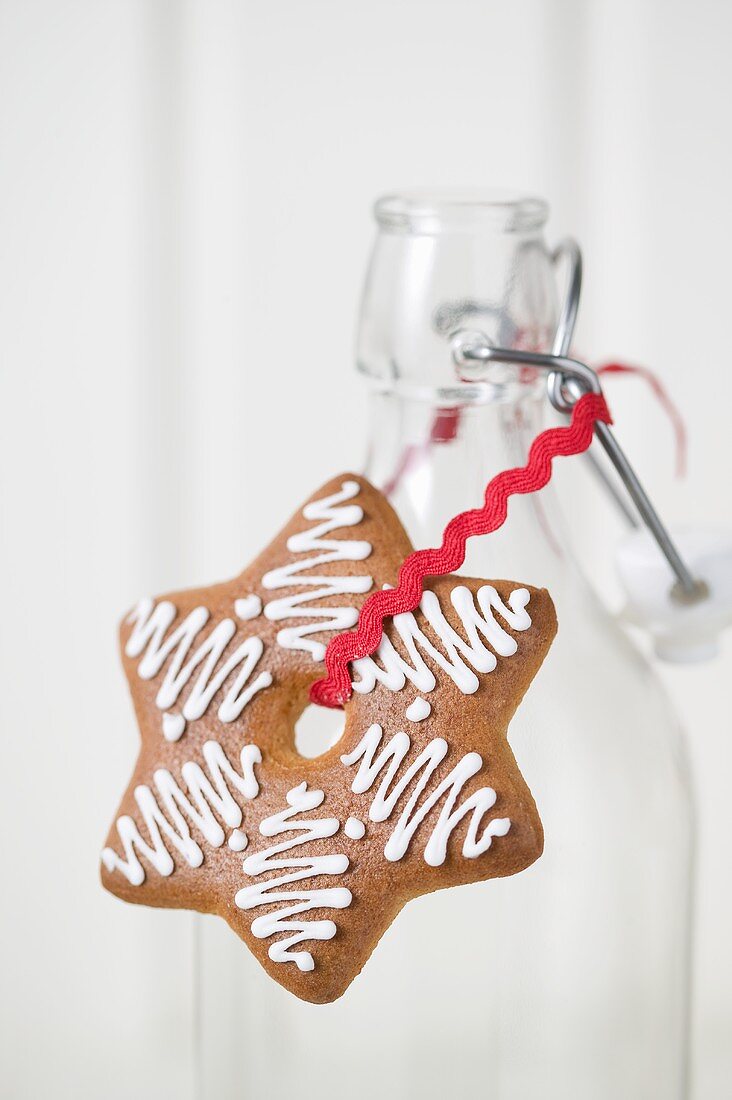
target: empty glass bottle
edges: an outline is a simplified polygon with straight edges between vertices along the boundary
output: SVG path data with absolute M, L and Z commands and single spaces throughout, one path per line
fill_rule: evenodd
M 507 525 L 489 537 L 471 540 L 464 574 L 548 587 L 558 610 L 559 635 L 508 730 L 511 745 L 543 818 L 547 846 L 539 862 L 517 876 L 431 894 L 410 903 L 381 941 L 364 971 L 339 1002 L 324 1007 L 300 1003 L 269 980 L 222 922 L 204 921 L 199 927 L 200 1092 L 203 1097 L 393 1098 L 403 1100 L 472 1096 L 495 1100 L 680 1100 L 686 1093 L 689 920 L 692 820 L 687 767 L 679 726 L 653 673 L 598 602 L 568 548 L 551 491 L 512 500 Z M 450 355 L 449 335 L 457 328 L 479 329 L 498 345 L 550 350 L 556 319 L 556 290 L 551 258 L 542 236 L 547 207 L 539 200 L 476 195 L 411 194 L 384 198 L 376 206 L 378 232 L 364 290 L 357 365 L 371 385 L 371 436 L 365 475 L 388 493 L 416 546 L 438 545 L 444 523 L 456 512 L 479 504 L 491 475 L 524 462 L 547 405 L 544 379 L 506 368 L 494 371 L 490 383 L 461 383 Z

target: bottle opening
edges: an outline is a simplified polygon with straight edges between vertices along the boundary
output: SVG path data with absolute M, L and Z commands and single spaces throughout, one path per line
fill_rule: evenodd
M 364 289 L 357 352 L 358 368 L 384 392 L 394 391 L 445 406 L 509 399 L 517 384 L 522 394 L 532 391 L 513 368 L 494 368 L 490 380 L 472 383 L 463 379 L 452 356 L 451 335 L 460 328 L 480 333 L 493 346 L 540 350 L 549 348 L 556 324 L 556 290 L 552 258 L 541 233 L 549 208 L 541 198 L 503 190 L 429 189 L 387 194 L 374 204 L 378 230 Z
M 417 189 L 384 195 L 375 202 L 374 211 L 377 222 L 382 229 L 393 232 L 435 235 L 444 232 L 479 232 L 482 226 L 492 231 L 519 232 L 539 229 L 546 223 L 549 205 L 541 198 L 509 190 L 464 188 L 460 189 Z

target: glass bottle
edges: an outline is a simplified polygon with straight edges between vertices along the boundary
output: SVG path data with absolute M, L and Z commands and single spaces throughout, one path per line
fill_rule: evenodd
M 271 983 L 221 921 L 200 923 L 198 964 L 200 1096 L 211 1098 L 431 1098 L 472 1096 L 496 1100 L 679 1100 L 686 1095 L 689 926 L 692 817 L 688 770 L 681 731 L 656 677 L 598 601 L 573 559 L 549 488 L 537 496 L 512 499 L 506 526 L 487 538 L 470 540 L 464 574 L 548 587 L 558 611 L 559 635 L 511 723 L 508 739 L 536 800 L 547 837 L 539 862 L 517 876 L 439 892 L 409 903 L 381 941 L 367 965 L 342 999 L 327 1007 L 302 1004 Z M 498 368 L 489 383 L 465 384 L 456 377 L 448 337 L 456 328 L 480 329 L 497 345 L 549 350 L 556 320 L 556 289 L 551 257 L 542 237 L 547 205 L 531 198 L 434 193 L 391 196 L 376 203 L 378 233 L 366 281 L 358 346 L 358 367 L 371 383 L 371 438 L 365 474 L 389 495 L 416 546 L 437 545 L 446 519 L 481 502 L 486 483 L 498 470 L 523 463 L 547 405 L 543 378 Z

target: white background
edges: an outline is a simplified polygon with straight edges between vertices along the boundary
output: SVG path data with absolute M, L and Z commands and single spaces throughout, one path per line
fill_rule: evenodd
M 640 382 L 608 383 L 621 437 L 666 516 L 731 526 L 732 363 L 729 349 L 732 164 L 732 8 L 715 2 L 564 2 L 255 0 L 1 0 L 0 5 L 0 290 L 2 541 L 2 832 L 3 865 L 0 1087 L 3 1097 L 190 1097 L 193 1014 L 190 916 L 122 906 L 97 886 L 98 851 L 135 753 L 136 736 L 116 657 L 115 621 L 139 595 L 236 573 L 303 497 L 336 470 L 360 463 L 364 447 L 363 389 L 352 367 L 352 336 L 371 235 L 369 204 L 383 190 L 422 184 L 508 185 L 544 194 L 552 203 L 551 239 L 572 231 L 585 247 L 587 278 L 579 346 L 590 357 L 624 356 L 657 369 L 683 408 L 691 439 L 689 477 L 674 482 L 671 430 Z M 706 666 L 663 673 L 687 723 L 699 794 L 700 846 L 694 1044 L 695 1100 L 719 1100 L 732 1078 L 730 818 L 730 642 L 719 659 Z M 565 477 L 564 491 L 583 495 L 575 535 L 608 600 L 617 598 L 610 572 L 616 520 L 590 484 Z

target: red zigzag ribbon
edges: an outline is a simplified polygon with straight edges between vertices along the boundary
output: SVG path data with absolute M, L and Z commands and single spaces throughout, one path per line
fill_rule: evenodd
M 554 457 L 580 454 L 591 446 L 595 421 L 613 423 L 604 396 L 588 393 L 576 401 L 569 426 L 545 430 L 537 436 L 531 446 L 526 466 L 503 471 L 494 477 L 487 486 L 483 506 L 457 515 L 446 525 L 440 549 L 416 550 L 407 557 L 400 569 L 396 588 L 376 591 L 362 604 L 357 630 L 338 634 L 328 645 L 325 657 L 327 676 L 312 684 L 310 698 L 315 703 L 329 707 L 340 707 L 350 698 L 352 691 L 349 662 L 373 654 L 382 638 L 384 619 L 415 610 L 421 601 L 425 577 L 448 575 L 464 563 L 467 538 L 487 534 L 498 529 L 506 521 L 509 498 L 515 494 L 527 494 L 543 488 L 550 481 Z

